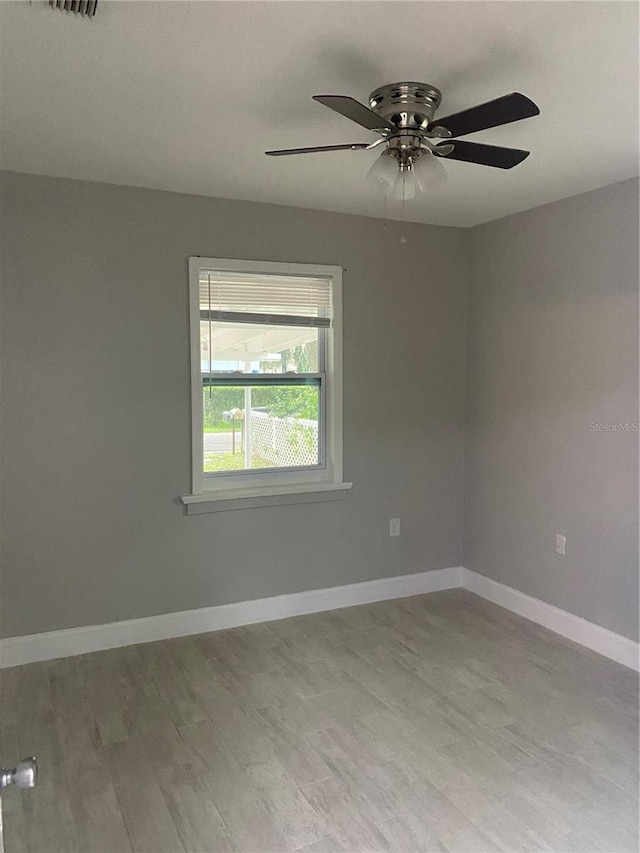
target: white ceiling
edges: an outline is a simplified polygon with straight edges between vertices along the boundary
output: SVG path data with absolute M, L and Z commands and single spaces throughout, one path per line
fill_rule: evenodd
M 519 90 L 539 104 L 541 116 L 466 138 L 532 150 L 529 159 L 515 169 L 504 171 L 458 162 L 446 163 L 449 179 L 445 187 L 407 203 L 405 218 L 429 223 L 469 226 L 638 175 L 638 5 L 634 2 L 346 2 L 101 2 L 92 21 L 51 9 L 43 2 L 0 2 L 1 48 L 0 165 L 12 170 L 382 217 L 384 204 L 364 180 L 376 152 L 340 152 L 285 158 L 266 158 L 265 149 L 373 140 L 374 135 L 311 100 L 313 93 L 349 94 L 365 102 L 370 91 L 384 83 L 408 79 L 434 83 L 444 94 L 440 116 Z

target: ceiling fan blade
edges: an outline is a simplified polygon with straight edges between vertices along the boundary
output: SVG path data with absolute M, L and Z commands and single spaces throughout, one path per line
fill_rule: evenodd
M 440 146 L 436 146 L 433 153 L 437 156 L 450 160 L 456 160 L 504 169 L 509 169 L 517 165 L 529 156 L 529 151 L 455 140 L 451 140 Z M 438 153 L 438 147 L 453 147 L 453 151 L 446 155 Z
M 443 118 L 435 118 L 432 123 L 434 127 L 443 127 L 451 132 L 452 137 L 456 137 L 502 125 L 537 115 L 541 112 L 536 104 L 520 93 L 512 93 L 502 97 Z
M 351 120 L 368 129 L 374 131 L 390 130 L 395 131 L 395 126 L 364 105 L 349 96 L 333 95 L 314 95 L 313 99 L 337 112 Z
M 343 150 L 361 150 L 369 148 L 369 143 L 355 143 L 353 144 L 331 145 L 327 146 L 311 147 L 266 151 L 265 154 L 271 156 L 280 156 L 296 154 L 300 154 L 321 152 Z

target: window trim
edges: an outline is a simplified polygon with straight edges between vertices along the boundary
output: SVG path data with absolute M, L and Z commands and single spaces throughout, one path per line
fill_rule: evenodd
M 190 339 L 191 369 L 191 494 L 182 496 L 183 503 L 227 502 L 237 500 L 245 503 L 248 497 L 254 498 L 289 495 L 305 495 L 317 491 L 321 500 L 323 495 L 333 500 L 339 492 L 343 497 L 353 484 L 343 482 L 343 432 L 342 427 L 343 405 L 342 362 L 342 270 L 340 266 L 241 260 L 191 256 L 189 260 Z M 314 470 L 308 469 L 260 474 L 253 472 L 228 478 L 206 477 L 202 469 L 203 449 L 203 431 L 202 379 L 200 357 L 200 317 L 199 280 L 201 268 L 244 273 L 320 277 L 331 279 L 331 323 L 326 336 L 326 380 L 324 384 L 325 467 Z M 253 501 L 251 505 L 261 505 Z

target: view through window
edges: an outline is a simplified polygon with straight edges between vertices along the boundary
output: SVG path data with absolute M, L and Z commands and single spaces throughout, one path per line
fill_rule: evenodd
M 241 473 L 317 469 L 324 468 L 326 456 L 326 403 L 328 334 L 331 327 L 331 279 L 327 277 L 274 274 L 214 269 L 201 266 L 198 278 L 200 370 L 202 392 L 202 473 L 207 478 Z

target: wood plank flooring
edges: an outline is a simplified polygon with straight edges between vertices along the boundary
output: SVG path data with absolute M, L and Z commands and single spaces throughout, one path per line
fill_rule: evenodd
M 212 853 L 216 851 L 510 851 L 638 851 L 638 677 L 634 673 L 460 589 L 9 669 L 1 672 L 0 755 L 6 765 L 35 753 L 41 766 L 38 787 L 32 791 L 7 790 L 4 795 L 5 853 Z

